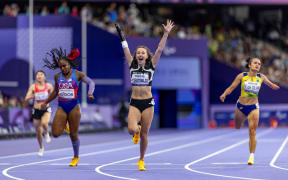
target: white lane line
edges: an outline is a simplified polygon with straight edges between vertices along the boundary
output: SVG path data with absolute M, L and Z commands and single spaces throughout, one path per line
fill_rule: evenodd
M 122 141 L 117 141 L 109 142 L 94 144 L 85 145 L 81 145 L 81 149 L 86 148 L 101 146 L 106 146 L 120 144 L 127 142 L 129 141 L 127 140 L 120 140 Z M 17 157 L 34 156 L 37 155 L 38 151 L 36 152 L 28 153 L 16 154 L 14 155 L 0 156 L 0 159 L 14 158 Z M 47 153 L 51 153 L 64 151 L 68 150 L 71 151 L 71 147 L 67 148 L 61 148 L 53 150 L 45 150 L 45 154 Z M 195 137 L 200 133 L 196 133 L 192 136 L 187 133 L 186 135 L 186 133 L 180 136 L 181 138 L 178 137 L 177 140 L 182 139 L 188 139 L 194 137 Z M 155 136 L 151 136 L 151 140 L 157 140 L 159 138 L 165 138 L 165 135 L 153 135 Z
M 282 144 L 275 155 L 271 161 L 269 165 L 272 167 L 284 170 L 288 170 L 287 168 L 279 167 L 281 166 L 276 166 L 275 163 L 280 154 L 284 148 L 288 141 L 288 135 L 285 140 L 284 140 Z
M 11 163 L 0 163 L 0 165 L 11 165 Z
M 189 143 L 182 145 L 176 146 L 172 148 L 165 149 L 165 150 L 156 151 L 145 155 L 145 157 L 147 157 L 160 154 L 167 152 L 173 151 L 185 148 L 192 146 L 198 145 L 206 143 L 220 139 L 221 139 L 228 136 L 232 136 L 232 134 L 230 133 L 228 134 L 222 135 L 211 138 L 206 139 Z M 124 162 L 137 159 L 139 158 L 139 156 L 135 156 L 137 157 L 134 157 L 117 161 L 99 166 L 95 168 L 95 170 L 96 172 L 105 176 L 121 179 L 132 180 L 137 180 L 137 179 L 125 177 L 119 176 L 114 175 L 107 173 L 101 171 L 101 168 Z M 234 132 L 233 135 L 235 134 Z
M 217 174 L 200 171 L 195 170 L 190 168 L 190 166 L 195 164 L 199 162 L 217 155 L 229 150 L 230 150 L 245 143 L 249 141 L 249 139 L 246 139 L 231 145 L 216 152 L 210 154 L 204 157 L 189 163 L 185 165 L 185 169 L 196 173 L 208 175 L 222 177 L 237 179 L 252 180 L 264 180 L 262 179 L 250 178 L 244 177 L 232 176 Z M 261 133 L 257 136 L 258 138 L 271 132 L 274 129 L 269 129 Z
M 8 171 L 15 168 L 26 166 L 38 164 L 49 162 L 52 162 L 62 160 L 71 159 L 71 156 L 67 157 L 65 157 L 54 159 L 42 161 L 37 161 L 35 162 L 22 164 L 10 167 L 3 170 L 2 173 L 3 175 L 8 177 L 12 179 L 19 180 L 25 180 L 23 179 L 12 176 L 8 174 Z M 134 148 L 138 148 L 138 146 L 132 145 L 130 146 L 128 146 L 116 148 L 106 150 L 98 151 L 90 153 L 81 154 L 79 158 L 83 157 L 96 155 L 108 153 L 125 150 Z M 195 137 L 198 136 L 198 132 L 196 135 L 188 136 L 188 138 L 186 133 L 185 135 L 178 137 L 169 139 L 156 141 L 155 142 L 151 142 L 150 145 L 154 145 L 173 142 L 173 141 L 177 141 L 185 139 L 190 139 L 195 136 Z
M 212 163 L 210 164 L 219 165 L 236 165 L 243 164 L 247 164 L 247 162 L 218 162 L 220 163 L 215 162 L 217 163 Z
M 153 166 L 162 166 L 165 165 L 163 166 L 167 165 L 166 166 L 170 165 L 168 166 L 175 165 L 171 163 L 145 163 L 146 165 Z M 78 163 L 79 166 L 99 166 L 104 164 L 94 163 Z M 67 166 L 67 163 L 52 163 L 50 164 L 45 164 L 44 166 L 50 165 L 51 166 Z M 124 164 L 118 164 L 114 166 L 128 166 L 132 165 L 134 166 L 137 164 L 135 163 L 128 163 Z

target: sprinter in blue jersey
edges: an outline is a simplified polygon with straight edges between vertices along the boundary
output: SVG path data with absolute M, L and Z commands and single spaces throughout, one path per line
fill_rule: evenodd
M 78 138 L 78 130 L 80 122 L 81 114 L 78 96 L 78 90 L 80 81 L 86 82 L 89 86 L 88 97 L 90 99 L 94 99 L 93 92 L 94 92 L 95 84 L 92 80 L 83 73 L 75 69 L 78 67 L 78 63 L 77 58 L 80 54 L 78 49 L 73 49 L 67 56 L 65 51 L 62 48 L 58 49 L 52 49 L 48 54 L 52 59 L 52 63 L 48 58 L 44 58 L 45 67 L 51 69 L 55 69 L 60 68 L 61 72 L 58 72 L 55 76 L 55 88 L 51 94 L 45 102 L 40 106 L 44 109 L 46 108 L 47 104 L 58 96 L 58 108 L 55 115 L 52 125 L 52 133 L 53 137 L 59 137 L 62 133 L 66 125 L 67 120 L 70 128 L 70 136 L 74 152 L 74 156 L 71 163 L 68 165 L 73 166 L 77 166 L 79 159 L 79 150 L 80 142 Z

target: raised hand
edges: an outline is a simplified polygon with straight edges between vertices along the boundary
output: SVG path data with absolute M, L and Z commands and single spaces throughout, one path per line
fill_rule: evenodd
M 170 33 L 170 32 L 174 26 L 174 22 L 168 19 L 167 20 L 166 25 L 162 24 L 162 25 L 164 29 L 164 33 Z

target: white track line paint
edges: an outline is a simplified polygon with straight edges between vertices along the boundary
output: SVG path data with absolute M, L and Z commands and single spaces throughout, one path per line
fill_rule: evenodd
M 81 149 L 86 148 L 101 146 L 105 146 L 112 145 L 121 144 L 129 141 L 127 140 L 120 140 L 122 141 L 117 141 L 101 143 L 97 144 L 81 145 Z M 14 158 L 17 157 L 34 156 L 37 155 L 38 151 L 37 152 L 27 153 L 11 155 L 4 156 L 0 156 L 0 159 Z M 190 134 L 186 133 L 178 137 L 177 137 L 170 140 L 174 141 L 172 140 L 176 139 L 175 140 L 185 139 L 189 139 L 193 137 L 198 136 L 198 133 L 194 134 L 192 135 L 194 136 L 186 136 Z M 63 148 L 52 150 L 45 150 L 45 154 L 47 153 L 51 153 L 64 151 L 68 150 L 71 151 L 71 147 L 67 148 Z M 153 135 L 155 136 L 151 136 L 151 140 L 161 138 L 165 138 L 165 135 Z
M 159 166 L 168 165 L 170 166 L 174 164 L 170 163 L 145 163 L 146 165 L 153 166 Z M 99 166 L 104 164 L 90 163 L 78 163 L 79 166 Z M 42 166 L 45 166 L 67 166 L 67 162 L 66 164 L 64 163 L 51 163 L 53 164 L 48 164 L 48 165 L 46 164 Z M 128 163 L 124 164 L 118 164 L 114 166 L 127 166 L 131 165 L 135 166 L 135 163 Z
M 212 163 L 210 164 L 219 165 L 236 165 L 243 164 L 247 164 L 247 162 L 221 162 L 217 163 Z
M 11 163 L 0 163 L 0 165 L 11 165 Z
M 204 157 L 194 161 L 185 165 L 185 169 L 196 173 L 208 175 L 222 177 L 237 179 L 252 180 L 262 180 L 264 179 L 248 178 L 244 177 L 232 176 L 217 174 L 211 173 L 200 171 L 195 170 L 190 168 L 190 166 L 195 164 L 199 162 L 217 155 L 224 152 L 232 149 L 245 143 L 249 141 L 249 139 L 246 139 L 231 145 L 227 147 L 217 151 Z M 269 129 L 261 133 L 257 136 L 258 138 L 271 132 L 274 129 Z
M 52 162 L 62 160 L 71 159 L 71 156 L 67 157 L 65 157 L 54 159 L 42 161 L 37 161 L 35 162 L 22 164 L 10 167 L 3 170 L 2 173 L 3 175 L 8 177 L 12 179 L 19 180 L 25 180 L 23 179 L 12 176 L 8 174 L 8 171 L 15 168 L 21 167 L 38 164 L 49 162 Z M 130 146 L 128 146 L 116 148 L 106 150 L 98 151 L 91 153 L 80 154 L 80 158 L 83 157 L 96 155 L 108 153 L 113 152 L 130 149 L 134 148 L 138 148 L 138 146 L 132 145 Z M 150 145 L 154 145 L 161 144 L 168 142 L 183 140 L 183 139 L 190 138 L 191 140 L 191 137 L 198 136 L 198 132 L 196 135 L 190 136 L 187 137 L 187 134 L 185 134 L 182 136 L 181 136 L 174 138 L 164 140 L 160 140 L 155 142 L 151 142 Z M 230 132 L 229 132 L 230 134 L 232 133 Z M 58 150 L 53 150 L 56 151 Z M 125 142 L 127 142 L 126 140 Z M 88 146 L 90 146 L 89 144 Z
M 170 148 L 163 150 L 153 152 L 145 155 L 145 157 L 147 157 L 160 154 L 167 152 L 168 152 L 185 148 L 192 146 L 193 146 L 210 142 L 216 140 L 221 139 L 225 137 L 234 135 L 236 133 L 231 133 L 223 135 L 222 135 L 211 138 L 206 139 L 189 143 L 182 145 L 176 146 L 172 148 Z M 132 160 L 138 159 L 139 157 L 140 156 L 135 156 L 137 157 L 134 157 L 118 161 L 117 161 L 99 166 L 95 168 L 95 170 L 96 172 L 105 176 L 121 179 L 132 180 L 137 180 L 137 179 L 125 177 L 118 176 L 102 172 L 100 169 L 104 167 L 109 166 L 120 163 Z
M 272 167 L 284 170 L 288 170 L 287 168 L 279 167 L 281 166 L 276 166 L 275 163 L 280 154 L 284 148 L 288 141 L 288 135 L 285 140 L 284 140 L 282 144 L 275 155 L 271 161 L 269 165 Z

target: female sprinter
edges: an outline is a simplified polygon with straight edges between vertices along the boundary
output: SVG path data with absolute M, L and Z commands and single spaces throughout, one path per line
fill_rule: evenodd
M 241 95 L 238 100 L 236 104 L 235 115 L 234 119 L 235 121 L 235 125 L 236 129 L 240 129 L 243 122 L 248 117 L 249 131 L 249 144 L 250 156 L 248 162 L 249 166 L 254 164 L 254 155 L 256 147 L 257 140 L 256 139 L 256 128 L 258 127 L 259 117 L 259 112 L 258 95 L 262 82 L 263 82 L 271 88 L 275 90 L 279 90 L 279 86 L 271 82 L 264 74 L 258 73 L 261 67 L 261 60 L 258 58 L 249 58 L 247 61 L 247 68 L 249 68 L 249 72 L 245 72 L 241 73 L 237 76 L 233 82 L 225 91 L 220 97 L 220 99 L 223 103 L 227 95 L 231 94 L 234 89 L 241 83 Z
M 128 116 L 128 130 L 131 135 L 133 135 L 133 140 L 134 144 L 138 143 L 140 138 L 140 158 L 138 162 L 138 169 L 141 171 L 145 171 L 144 156 L 148 144 L 148 140 L 147 136 L 150 128 L 154 113 L 154 101 L 152 97 L 151 88 L 153 77 L 154 72 L 161 55 L 167 39 L 170 32 L 174 26 L 173 22 L 167 19 L 167 24 L 163 25 L 164 33 L 156 51 L 154 57 L 148 48 L 144 46 L 139 46 L 134 53 L 133 58 L 128 47 L 128 45 L 123 32 L 116 23 L 116 28 L 119 34 L 126 59 L 129 65 L 130 69 L 130 73 L 132 88 L 132 92 Z M 138 126 L 138 122 L 141 122 L 141 126 Z
M 42 135 L 43 131 L 42 128 L 44 129 L 46 142 L 49 143 L 51 140 L 49 133 L 48 125 L 51 115 L 51 106 L 50 108 L 48 104 L 46 109 L 41 110 L 41 104 L 43 104 L 45 100 L 49 97 L 49 94 L 53 91 L 53 87 L 52 84 L 46 82 L 46 75 L 44 71 L 40 70 L 36 72 L 36 82 L 30 86 L 26 95 L 25 100 L 26 101 L 31 100 L 29 99 L 34 99 L 34 106 L 32 112 L 33 123 L 36 131 L 36 134 L 40 149 L 38 153 L 39 156 L 43 156 L 44 150 L 43 144 L 42 141 Z
M 88 97 L 90 99 L 94 99 L 93 93 L 94 91 L 95 85 L 93 81 L 83 73 L 74 69 L 78 67 L 76 59 L 80 54 L 78 49 L 72 50 L 66 57 L 66 51 L 63 51 L 61 47 L 60 49 L 52 49 L 48 54 L 52 59 L 52 63 L 46 58 L 44 59 L 45 67 L 51 69 L 55 69 L 60 68 L 61 72 L 59 72 L 54 76 L 55 82 L 55 88 L 47 100 L 40 107 L 45 108 L 49 102 L 50 102 L 58 96 L 58 106 L 52 125 L 52 133 L 53 137 L 59 137 L 62 133 L 66 125 L 67 120 L 68 121 L 70 130 L 70 137 L 72 142 L 72 146 L 74 151 L 74 156 L 69 166 L 77 166 L 79 159 L 79 150 L 80 142 L 78 138 L 78 129 L 80 122 L 81 114 L 78 96 L 78 89 L 80 81 L 82 81 L 89 84 Z

